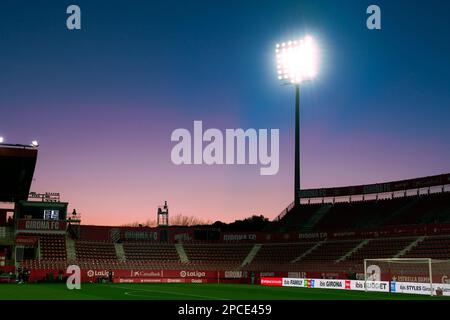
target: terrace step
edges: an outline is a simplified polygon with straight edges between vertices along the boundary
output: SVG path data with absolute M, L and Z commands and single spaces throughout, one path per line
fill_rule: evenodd
M 241 265 L 241 267 L 243 267 L 250 264 L 253 260 L 256 255 L 259 251 L 262 246 L 261 244 L 255 244 L 252 248 L 249 253 L 243 261 Z
M 408 212 L 409 209 L 413 207 L 418 203 L 420 198 L 417 197 L 417 198 L 410 201 L 387 217 L 378 223 L 380 223 L 380 225 L 384 225 L 391 221 L 397 217 L 400 216 L 406 212 Z
M 291 263 L 295 263 L 301 260 L 312 252 L 318 248 L 324 243 L 326 242 L 326 240 L 322 240 L 306 251 L 301 255 L 292 260 Z
M 72 238 L 68 237 L 66 237 L 66 248 L 67 260 L 70 261 L 76 261 L 76 255 L 75 242 Z
M 18 267 L 23 260 L 24 252 L 24 248 L 26 248 L 22 245 L 16 245 L 13 255 L 14 255 L 15 266 Z M 37 259 L 39 259 L 39 248 L 37 248 Z
M 302 232 L 308 232 L 312 231 L 314 227 L 329 211 L 332 207 L 332 205 L 330 204 L 325 204 L 321 206 L 320 207 L 313 216 L 311 216 L 309 220 L 306 223 L 300 230 Z
M 183 244 L 179 243 L 174 245 L 178 254 L 181 262 L 184 263 L 189 263 L 189 260 L 187 255 L 184 249 Z
M 348 252 L 343 256 L 336 261 L 337 262 L 342 262 L 344 261 L 362 248 L 368 244 L 370 240 L 368 239 L 364 239 L 366 240 L 361 241 L 358 245 Z
M 126 261 L 126 257 L 123 245 L 122 243 L 114 243 L 115 250 L 116 254 L 118 260 L 122 262 Z
M 395 254 L 394 258 L 399 258 L 403 256 L 408 252 L 418 245 L 421 242 L 425 239 L 425 236 L 422 236 L 418 238 L 409 245 L 402 250 L 396 255 Z

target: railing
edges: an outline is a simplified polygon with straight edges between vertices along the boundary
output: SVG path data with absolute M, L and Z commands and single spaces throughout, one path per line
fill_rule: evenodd
M 67 222 L 71 222 L 75 223 L 80 222 L 82 217 L 81 214 L 76 213 L 78 214 L 76 215 L 69 215 L 66 220 Z
M 289 211 L 293 209 L 295 205 L 295 201 L 294 201 L 288 205 L 274 220 L 275 221 L 280 221 Z
M 414 197 L 437 194 L 445 193 L 450 192 L 450 184 L 445 185 L 423 188 L 400 190 L 402 191 L 394 191 L 384 192 L 369 194 L 362 194 L 344 195 L 332 197 L 333 196 L 319 197 L 302 197 L 303 202 L 301 203 L 306 205 L 313 204 L 325 204 L 346 203 L 359 202 L 379 200 L 390 200 L 400 198 Z
M 400 191 L 385 192 L 369 194 L 363 194 L 345 195 L 332 197 L 328 196 L 320 197 L 301 197 L 302 203 L 300 203 L 306 205 L 313 204 L 317 204 L 321 203 L 323 204 L 346 203 L 366 201 L 388 199 L 411 197 L 426 195 L 430 195 L 450 192 L 450 184 L 443 185 L 424 188 L 408 189 Z M 289 211 L 293 209 L 295 203 L 294 201 L 288 205 L 273 221 L 276 222 L 281 220 Z M 312 203 L 311 200 L 315 200 Z

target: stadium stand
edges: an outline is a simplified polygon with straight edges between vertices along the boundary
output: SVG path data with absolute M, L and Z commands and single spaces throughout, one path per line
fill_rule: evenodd
M 159 244 L 137 243 L 127 243 L 123 245 L 125 253 L 126 260 L 133 261 L 149 261 L 172 262 L 177 262 L 181 260 L 176 250 L 174 245 L 168 244 Z
M 209 271 L 218 277 L 220 272 L 227 273 L 228 280 L 246 273 L 258 272 L 270 275 L 277 272 L 310 273 L 320 277 L 352 277 L 363 270 L 363 259 L 392 258 L 428 258 L 450 260 L 450 174 L 373 185 L 304 190 L 303 204 L 296 208 L 290 204 L 275 221 L 251 226 L 251 220 L 246 221 L 246 230 L 222 223 L 216 226 L 172 227 L 166 225 L 159 227 L 119 227 L 83 225 L 76 219 L 71 221 L 67 216 L 67 203 L 59 202 L 59 194 L 48 194 L 38 195 L 29 193 L 38 150 L 17 148 L 5 150 L 0 145 L 0 171 L 7 175 L 12 188 L 0 181 L 0 201 L 14 202 L 14 220 L 9 222 L 5 219 L 12 209 L 0 208 L 0 243 L 7 251 L 16 253 L 7 255 L 1 260 L 10 263 L 9 267 L 22 267 L 39 274 L 33 278 L 39 280 L 47 274 L 64 270 L 68 265 L 75 264 L 91 276 L 87 281 L 94 281 L 98 273 L 101 278 L 107 270 L 114 270 L 126 277 L 150 270 L 169 274 L 168 279 L 186 277 L 189 271 L 193 271 L 193 281 L 198 271 Z M 26 171 L 26 180 L 21 184 L 16 183 L 21 171 Z M 28 201 L 27 194 L 41 197 L 40 201 Z M 18 252 L 22 253 L 22 259 L 17 259 Z M 8 260 L 15 255 L 17 261 Z M 433 186 L 437 192 L 431 192 Z M 28 159 L 22 162 L 17 159 Z
M 323 236 L 316 239 L 292 237 L 279 238 L 269 241 L 267 237 L 250 236 L 241 238 L 233 236 L 223 238 L 238 240 L 197 241 L 193 239 L 184 243 L 126 240 L 121 238 L 119 246 L 123 246 L 124 261 L 120 261 L 116 252 L 117 227 L 81 226 L 80 233 L 82 240 L 75 239 L 76 262 L 81 268 L 92 269 L 171 270 L 231 270 L 285 272 L 307 272 L 312 270 L 326 274 L 344 272 L 350 275 L 361 271 L 364 259 L 389 258 L 390 257 L 450 259 L 450 225 L 440 224 L 418 225 L 406 218 L 420 221 L 441 222 L 447 221 L 447 211 L 450 206 L 449 193 L 443 193 L 398 199 L 336 204 L 331 206 L 314 228 L 320 229 L 338 225 L 343 231 L 326 230 L 323 234 L 313 231 L 306 235 Z M 63 269 L 68 266 L 65 237 L 73 237 L 68 233 L 64 235 L 39 235 L 40 259 L 23 261 L 22 266 L 31 269 Z M 305 212 L 310 219 L 322 204 L 303 205 L 311 209 Z M 361 228 L 363 219 L 369 219 L 365 226 L 376 225 L 375 229 L 352 229 L 357 225 Z M 183 248 L 187 261 L 183 262 L 176 245 Z M 154 232 L 149 229 L 141 229 L 135 231 L 140 238 L 140 232 Z M 284 217 L 292 220 L 288 214 Z M 349 222 L 351 217 L 358 217 Z M 251 251 L 254 255 L 249 259 Z
M 183 246 L 187 256 L 191 267 L 201 267 L 210 269 L 211 264 L 212 265 L 219 269 L 228 268 L 235 269 L 239 268 L 245 258 L 249 253 L 253 245 L 251 244 L 189 244 Z
M 362 240 L 344 240 L 342 241 L 328 241 L 319 246 L 314 250 L 313 250 L 302 259 L 297 262 L 301 264 L 305 262 L 316 261 L 314 262 L 321 261 L 336 261 L 358 245 Z
M 89 260 L 93 261 L 104 260 L 110 260 L 115 261 L 117 258 L 115 250 L 113 243 L 109 242 L 101 242 L 81 241 L 77 241 L 75 244 L 77 260 Z
M 434 236 L 432 237 L 427 237 L 416 246 L 406 253 L 405 258 L 429 258 L 446 260 L 450 258 L 450 236 Z
M 255 264 L 262 263 L 288 263 L 303 255 L 316 244 L 311 242 L 307 242 L 305 243 L 301 243 L 275 244 L 271 244 L 263 245 L 254 258 L 252 262 Z
M 41 257 L 41 259 L 46 260 L 67 260 L 65 237 L 60 235 L 41 235 L 39 238 Z
M 396 257 L 399 253 L 409 245 L 417 239 L 415 238 L 403 238 L 400 237 L 396 238 L 374 239 L 369 239 L 366 245 L 363 246 L 346 259 L 346 261 L 362 262 L 366 258 L 378 259 L 379 258 L 392 258 Z
M 279 231 L 288 231 L 301 230 L 301 226 L 305 224 L 313 216 L 325 206 L 327 209 L 325 214 L 311 229 L 315 231 L 344 230 L 355 230 L 391 226 L 410 225 L 444 223 L 450 222 L 450 192 L 426 195 L 412 196 L 390 199 L 386 199 L 336 203 L 330 206 L 329 204 L 303 204 L 299 209 L 295 209 L 287 213 L 280 222 Z

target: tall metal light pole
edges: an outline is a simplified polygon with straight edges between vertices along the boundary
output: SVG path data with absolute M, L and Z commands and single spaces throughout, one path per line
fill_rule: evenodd
M 300 192 L 301 188 L 300 183 L 300 103 L 300 84 L 307 81 L 314 79 L 317 73 L 317 50 L 314 42 L 312 38 L 308 36 L 303 39 L 285 42 L 276 45 L 276 53 L 278 77 L 284 85 L 293 85 L 295 89 L 295 148 L 294 177 L 294 203 L 297 208 L 300 204 Z
M 301 190 L 300 181 L 300 112 L 299 108 L 300 92 L 300 85 L 296 83 L 295 88 L 295 168 L 294 172 L 295 176 L 294 183 L 294 203 L 296 208 L 298 208 L 300 204 L 300 188 Z

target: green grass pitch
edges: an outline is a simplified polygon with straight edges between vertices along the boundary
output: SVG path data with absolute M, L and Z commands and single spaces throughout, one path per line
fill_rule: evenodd
M 80 290 L 68 290 L 64 284 L 0 284 L 0 300 L 381 300 L 411 300 L 446 299 L 450 301 L 449 297 L 435 297 L 416 295 L 351 291 L 284 287 L 268 287 L 256 285 L 210 284 L 90 284 L 84 283 Z

